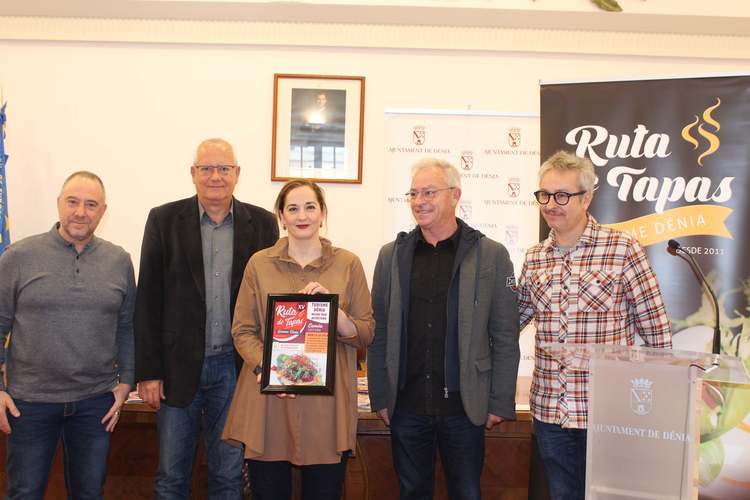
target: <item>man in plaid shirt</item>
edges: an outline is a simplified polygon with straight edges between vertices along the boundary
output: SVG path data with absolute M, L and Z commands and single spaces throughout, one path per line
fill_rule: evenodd
M 601 226 L 588 212 L 596 180 L 593 166 L 589 160 L 561 150 L 546 160 L 539 171 L 540 189 L 534 193 L 544 218 L 551 230 L 548 239 L 528 249 L 518 284 L 521 329 L 535 318 L 536 331 L 535 366 L 531 389 L 530 402 L 537 444 L 548 477 L 551 497 L 555 500 L 577 500 L 585 497 L 585 466 L 588 399 L 588 373 L 568 370 L 540 348 L 542 342 L 615 344 L 634 345 L 636 333 L 651 347 L 671 348 L 671 331 L 658 284 L 644 251 L 637 241 L 625 233 Z

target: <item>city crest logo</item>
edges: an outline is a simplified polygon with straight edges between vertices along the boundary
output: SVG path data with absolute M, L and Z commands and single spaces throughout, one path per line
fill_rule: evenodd
M 517 246 L 519 238 L 519 227 L 516 225 L 511 224 L 511 225 L 506 226 L 505 231 L 504 238 L 506 246 L 513 247 Z
M 509 177 L 507 183 L 507 193 L 509 197 L 514 198 L 518 198 L 520 194 L 520 178 L 516 177 Z
M 694 115 L 694 120 L 683 128 L 681 132 L 682 138 L 693 146 L 693 150 L 697 150 L 700 146 L 699 140 L 693 130 L 697 124 L 697 134 L 706 140 L 708 144 L 705 150 L 698 156 L 697 160 L 698 166 L 703 166 L 703 162 L 704 158 L 713 154 L 720 148 L 720 140 L 716 133 L 721 129 L 721 123 L 712 116 L 712 112 L 718 108 L 721 104 L 720 98 L 716 97 L 716 103 L 706 108 L 702 114 L 702 120 L 696 115 Z M 707 129 L 707 125 L 711 127 L 713 131 Z
M 508 129 L 507 138 L 509 146 L 515 148 L 519 147 L 521 143 L 521 129 L 513 127 Z
M 412 140 L 415 145 L 424 145 L 426 141 L 426 128 L 423 126 L 417 125 L 419 126 L 414 126 L 412 133 Z
M 653 393 L 652 389 L 653 381 L 645 378 L 637 378 L 635 379 L 631 379 L 631 387 L 630 396 L 631 410 L 637 415 L 646 415 L 651 412 L 653 403 Z
M 470 221 L 472 214 L 472 205 L 471 200 L 461 200 L 458 206 L 459 218 L 465 221 Z
M 462 169 L 467 171 L 472 169 L 474 164 L 473 151 L 462 151 L 460 157 L 460 164 Z

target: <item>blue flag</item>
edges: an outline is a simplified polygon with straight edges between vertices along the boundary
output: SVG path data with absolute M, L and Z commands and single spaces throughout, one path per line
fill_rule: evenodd
M 6 104 L 4 102 L 0 108 L 0 255 L 10 243 L 9 220 L 7 200 L 6 177 L 6 171 L 5 169 L 8 156 L 6 155 L 4 145 L 6 116 L 5 111 Z

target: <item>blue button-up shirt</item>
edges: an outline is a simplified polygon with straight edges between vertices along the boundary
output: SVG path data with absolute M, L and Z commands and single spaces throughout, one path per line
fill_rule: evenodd
M 234 232 L 233 221 L 233 206 L 222 222 L 218 223 L 214 222 L 199 203 L 206 303 L 205 356 L 213 356 L 232 350 L 233 346 L 231 334 L 231 316 L 230 312 L 231 302 L 230 294 L 232 269 Z

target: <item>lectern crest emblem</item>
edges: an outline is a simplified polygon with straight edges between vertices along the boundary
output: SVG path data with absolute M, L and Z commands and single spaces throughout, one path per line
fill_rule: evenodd
M 641 416 L 646 415 L 652 410 L 653 400 L 653 390 L 652 392 L 653 381 L 644 378 L 631 379 L 630 403 L 632 411 L 636 414 Z

